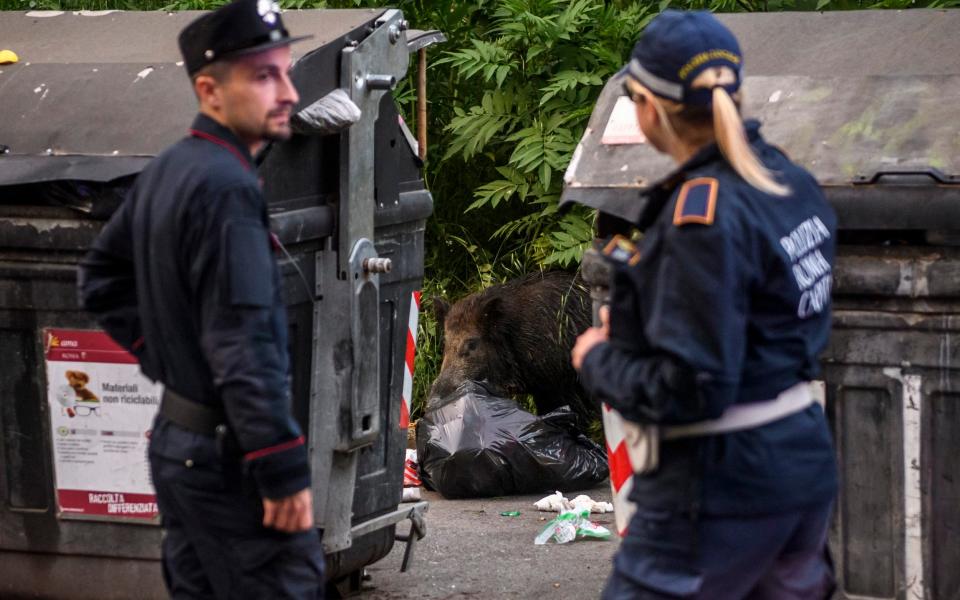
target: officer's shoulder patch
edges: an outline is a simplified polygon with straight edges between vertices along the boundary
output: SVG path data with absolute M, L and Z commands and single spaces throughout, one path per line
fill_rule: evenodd
M 623 236 L 618 234 L 612 238 L 603 250 L 603 254 L 611 260 L 632 266 L 637 264 L 640 260 L 640 253 L 635 244 Z
M 685 182 L 680 189 L 675 209 L 673 222 L 675 226 L 680 226 L 693 223 L 707 225 L 711 225 L 714 221 L 719 183 L 717 179 L 710 177 L 698 177 Z

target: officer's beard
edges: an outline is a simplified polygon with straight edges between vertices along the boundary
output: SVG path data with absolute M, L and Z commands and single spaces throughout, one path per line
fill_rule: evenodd
M 267 141 L 284 141 L 290 138 L 292 134 L 290 123 L 290 119 L 292 115 L 290 108 L 285 107 L 280 109 L 276 109 L 267 113 L 262 130 L 263 131 L 262 138 Z M 279 116 L 283 116 L 287 116 L 286 121 L 282 122 L 282 125 L 277 123 L 274 119 Z

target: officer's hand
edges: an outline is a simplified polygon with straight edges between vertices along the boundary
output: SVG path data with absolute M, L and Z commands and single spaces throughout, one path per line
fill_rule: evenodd
M 264 516 L 263 523 L 264 527 L 274 528 L 278 530 L 290 533 L 308 530 L 313 527 L 312 495 L 309 487 L 299 492 L 287 497 L 275 500 L 263 498 Z
M 599 315 L 601 323 L 601 327 L 592 327 L 583 332 L 578 338 L 571 352 L 572 365 L 576 370 L 580 370 L 585 357 L 593 347 L 609 338 L 609 308 L 605 306 L 600 308 Z

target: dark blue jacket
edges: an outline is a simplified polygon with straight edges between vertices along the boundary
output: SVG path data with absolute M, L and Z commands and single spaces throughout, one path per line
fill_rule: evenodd
M 277 499 L 309 487 L 309 468 L 301 430 L 291 415 L 286 310 L 281 294 L 279 271 L 272 250 L 266 206 L 248 149 L 229 130 L 207 117 L 199 114 L 189 136 L 164 151 L 144 169 L 122 205 L 107 224 L 82 262 L 80 273 L 81 303 L 114 339 L 138 357 L 143 373 L 186 398 L 224 410 L 245 461 L 263 496 Z M 154 439 L 152 452 L 164 441 Z
M 729 405 L 769 400 L 796 383 L 818 377 L 818 356 L 827 344 L 830 325 L 829 290 L 836 239 L 836 218 L 813 177 L 763 140 L 755 123 L 747 127 L 751 144 L 762 163 L 792 190 L 788 197 L 771 196 L 750 186 L 731 168 L 714 144 L 706 147 L 654 189 L 640 224 L 646 231 L 634 254 L 615 264 L 611 293 L 610 341 L 594 348 L 585 358 L 580 376 L 586 389 L 631 420 L 644 423 L 679 424 L 719 417 Z M 662 443 L 660 471 L 648 477 L 637 477 L 631 497 L 638 502 L 667 506 L 678 502 L 716 514 L 754 514 L 781 511 L 826 500 L 836 492 L 836 470 L 828 426 L 819 405 L 754 430 Z

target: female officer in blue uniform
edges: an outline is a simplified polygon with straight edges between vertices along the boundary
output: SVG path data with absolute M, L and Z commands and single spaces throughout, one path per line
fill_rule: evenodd
M 738 107 L 742 56 L 735 36 L 707 12 L 667 11 L 652 21 L 635 48 L 623 78 L 634 103 L 640 127 L 654 148 L 673 157 L 680 167 L 653 188 L 639 226 L 646 233 L 636 248 L 621 239 L 609 247 L 614 268 L 609 311 L 603 314 L 603 327 L 588 329 L 578 340 L 572 356 L 586 389 L 632 422 L 655 426 L 659 436 L 659 465 L 635 476 L 630 499 L 638 505 L 604 591 L 604 598 L 820 599 L 829 597 L 835 584 L 825 541 L 837 480 L 833 448 L 824 412 L 812 399 L 808 382 L 820 372 L 817 357 L 827 343 L 830 323 L 829 290 L 835 247 L 835 217 L 812 176 L 762 139 L 755 123 L 742 123 Z

